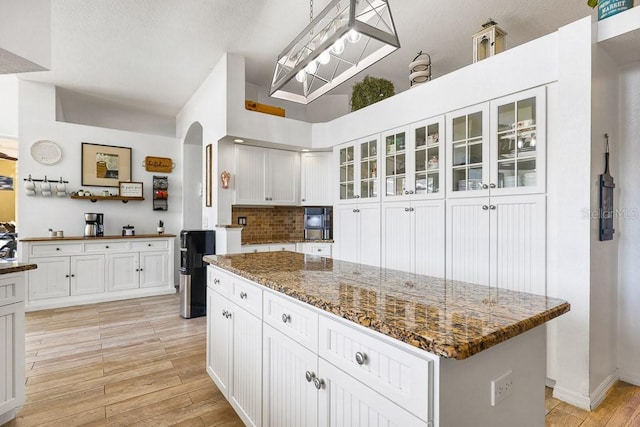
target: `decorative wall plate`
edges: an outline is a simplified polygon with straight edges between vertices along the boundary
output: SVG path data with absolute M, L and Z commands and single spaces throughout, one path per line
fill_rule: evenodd
M 54 142 L 49 140 L 39 140 L 32 144 L 30 151 L 32 158 L 38 162 L 45 165 L 54 165 L 62 160 L 62 150 L 60 146 Z

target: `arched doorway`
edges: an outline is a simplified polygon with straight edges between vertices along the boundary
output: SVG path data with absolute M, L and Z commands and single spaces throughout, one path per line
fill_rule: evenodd
M 202 180 L 203 162 L 203 130 L 202 125 L 198 122 L 194 122 L 189 128 L 185 137 L 183 148 L 183 224 L 183 229 L 201 229 L 203 225 L 202 214 L 202 210 L 203 184 Z

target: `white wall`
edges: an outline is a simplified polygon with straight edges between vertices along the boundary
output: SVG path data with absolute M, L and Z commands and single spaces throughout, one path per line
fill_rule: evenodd
M 18 78 L 14 75 L 0 75 L 0 137 L 18 137 Z
M 604 390 L 617 379 L 617 348 L 616 344 L 617 332 L 617 279 L 618 257 L 618 236 L 614 233 L 614 240 L 599 242 L 599 219 L 591 217 L 591 267 L 590 271 L 591 281 L 590 336 L 590 395 L 592 400 L 600 399 L 600 389 Z M 618 158 L 620 143 L 618 128 L 618 72 L 616 63 L 601 46 L 595 44 L 592 51 L 592 66 L 591 177 L 590 187 L 591 197 L 591 212 L 597 212 L 599 207 L 599 177 L 604 171 L 605 133 L 609 134 L 610 150 L 610 172 L 615 176 L 618 170 Z
M 619 84 L 619 122 L 620 126 L 619 141 L 619 170 L 615 172 L 621 213 L 616 234 L 619 244 L 618 295 L 618 362 L 620 379 L 636 384 L 640 384 L 640 317 L 640 195 L 639 187 L 640 179 L 640 168 L 638 164 L 640 157 L 640 64 L 636 63 L 621 70 Z
M 204 168 L 203 161 L 203 151 L 202 128 L 200 124 L 195 121 L 190 128 L 186 136 L 182 147 L 183 151 L 182 161 L 187 166 L 184 168 L 183 183 L 184 187 L 182 229 L 189 230 L 202 228 L 202 207 L 204 203 L 203 196 L 204 193 L 202 168 Z
M 68 189 L 73 192 L 81 187 L 81 142 L 132 147 L 132 180 L 144 182 L 144 201 L 124 204 L 118 201 L 100 201 L 95 203 L 67 198 L 44 197 L 40 196 L 31 197 L 25 196 L 22 185 L 18 185 L 18 231 L 21 237 L 47 236 L 49 228 L 64 231 L 66 236 L 82 236 L 84 224 L 83 212 L 101 212 L 105 214 L 105 235 L 119 235 L 123 226 L 129 224 L 135 226 L 137 234 L 155 233 L 157 221 L 163 219 L 167 233 L 178 233 L 181 227 L 182 207 L 182 175 L 181 148 L 177 139 L 144 134 L 65 123 L 55 122 L 55 87 L 47 84 L 20 81 L 20 106 L 19 147 L 20 160 L 19 177 L 20 182 L 30 174 L 35 178 L 59 179 L 60 175 L 69 182 Z M 152 178 L 154 173 L 146 172 L 142 164 L 146 155 L 173 158 L 177 166 L 169 175 L 169 211 L 161 212 L 152 210 Z M 32 143 L 41 139 L 48 139 L 57 143 L 63 149 L 63 161 L 51 166 L 42 165 L 31 158 L 29 151 Z M 98 192 L 102 187 L 83 187 Z

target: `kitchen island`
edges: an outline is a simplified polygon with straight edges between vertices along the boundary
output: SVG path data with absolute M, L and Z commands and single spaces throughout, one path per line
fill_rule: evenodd
M 477 425 L 508 426 L 544 425 L 544 396 L 546 353 L 546 336 L 544 323 L 570 310 L 569 303 L 557 299 L 344 262 L 327 258 L 287 252 L 272 252 L 204 257 L 211 264 L 208 285 L 208 343 L 207 370 L 246 424 L 267 426 L 286 425 L 369 425 L 374 419 L 388 421 L 390 425 L 454 426 Z
M 14 418 L 17 408 L 23 405 L 25 397 L 24 385 L 25 381 L 24 375 L 25 369 L 25 329 L 24 325 L 25 313 L 25 282 L 24 278 L 25 272 L 36 269 L 37 265 L 32 263 L 0 262 L 0 426 Z

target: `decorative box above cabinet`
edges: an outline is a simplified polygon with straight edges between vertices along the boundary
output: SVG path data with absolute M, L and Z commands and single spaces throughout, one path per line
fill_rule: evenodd
M 234 205 L 295 205 L 299 204 L 300 180 L 300 158 L 299 153 L 290 151 L 270 149 L 237 144 L 236 149 L 236 168 Z
M 338 194 L 337 201 L 343 203 L 380 201 L 379 178 L 378 168 L 379 164 L 379 137 L 376 135 L 353 142 L 338 146 L 334 150 L 338 165 Z

